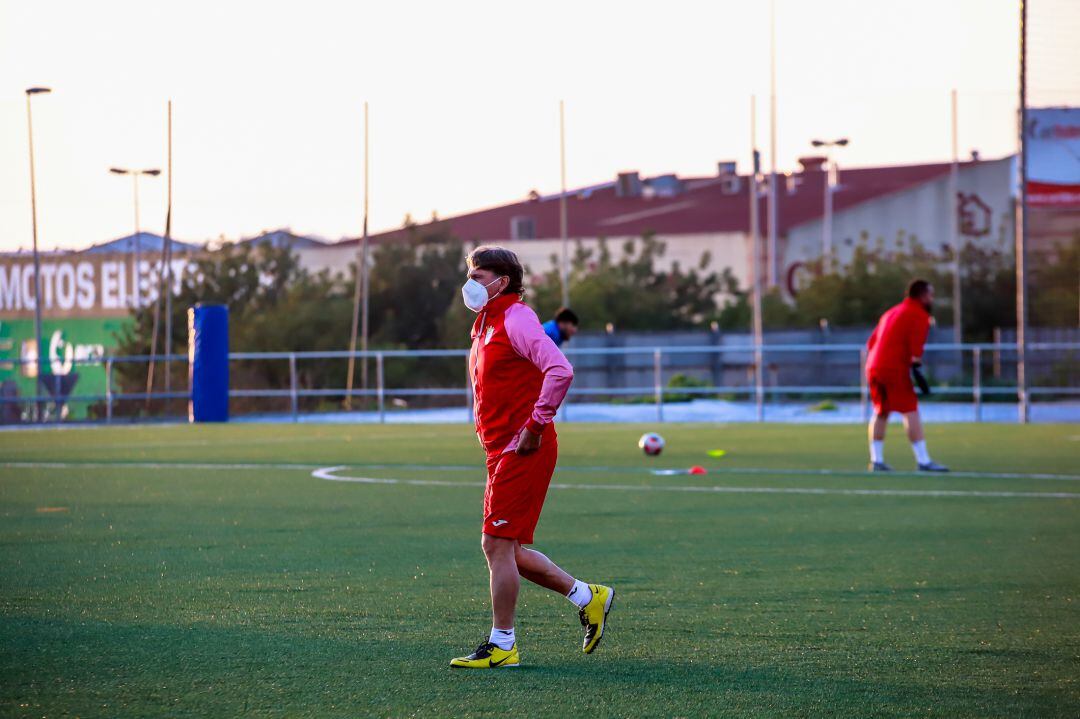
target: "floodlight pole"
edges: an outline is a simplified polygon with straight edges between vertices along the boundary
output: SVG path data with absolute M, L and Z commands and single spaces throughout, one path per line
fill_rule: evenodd
M 111 167 L 110 173 L 118 175 L 131 175 L 133 179 L 134 221 L 134 270 L 132 274 L 132 280 L 133 284 L 131 296 L 136 310 L 141 309 L 142 296 L 139 279 L 141 262 L 141 247 L 139 201 L 139 194 L 138 183 L 140 175 L 157 176 L 162 172 L 158 169 L 143 169 L 139 170 L 127 168 Z
M 1025 0 L 1020 1 L 1020 35 L 1018 164 L 1020 197 L 1017 205 L 1015 237 L 1017 336 L 1017 385 L 1019 405 L 1019 421 L 1026 424 L 1030 418 L 1026 360 L 1028 315 L 1026 271 L 1027 257 L 1026 249 L 1028 193 L 1027 139 L 1028 123 L 1027 100 L 1027 4 Z
M 827 271 L 834 252 L 833 241 L 833 199 L 834 187 L 838 183 L 839 171 L 832 152 L 834 148 L 845 147 L 849 141 L 846 137 L 829 141 L 813 140 L 811 144 L 816 148 L 825 148 L 824 205 L 822 226 L 823 230 L 822 245 L 822 272 Z
M 564 101 L 560 99 L 559 106 L 560 146 L 560 175 L 561 181 L 560 208 L 561 265 L 560 270 L 562 290 L 562 307 L 569 307 L 569 259 L 567 205 L 565 138 Z
M 32 250 L 34 273 L 34 303 L 36 380 L 34 393 L 35 397 L 39 394 L 45 367 L 42 336 L 40 277 L 40 262 L 37 233 L 36 186 L 32 123 L 31 97 L 36 94 L 46 94 L 51 92 L 50 88 L 38 87 L 32 87 L 25 90 L 26 95 L 28 128 L 28 136 L 32 221 Z M 39 419 L 44 419 L 43 413 L 39 413 Z M 40 404 L 35 401 L 35 408 L 39 408 Z
M 752 95 L 750 106 L 752 165 L 749 181 L 751 250 L 752 254 L 751 268 L 752 276 L 752 327 L 754 350 L 754 374 L 756 415 L 759 422 L 764 420 L 763 353 L 763 333 L 761 273 L 761 250 L 759 220 L 758 175 L 760 171 L 760 157 L 756 144 L 756 97 Z

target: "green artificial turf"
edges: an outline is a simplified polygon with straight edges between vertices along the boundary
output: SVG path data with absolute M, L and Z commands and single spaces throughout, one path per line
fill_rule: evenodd
M 1080 426 L 946 425 L 929 429 L 934 458 L 973 476 L 865 475 L 865 430 L 853 426 L 562 425 L 560 488 L 551 490 L 535 545 L 579 578 L 613 584 L 619 594 L 608 634 L 596 654 L 584 657 L 575 608 L 562 598 L 526 584 L 516 622 L 524 667 L 490 672 L 450 671 L 446 662 L 484 639 L 490 623 L 484 562 L 479 548 L 481 453 L 467 426 L 169 426 L 0 432 L 0 716 L 538 716 L 1075 717 L 1080 715 L 1080 498 L 682 492 L 675 488 L 879 489 L 1080 494 Z M 348 483 L 316 479 L 313 469 L 345 465 L 335 476 L 453 482 L 461 485 Z M 658 428 L 669 443 L 663 457 L 646 460 L 635 447 L 638 434 Z M 911 453 L 894 427 L 886 457 L 899 469 L 912 470 Z M 654 476 L 650 468 L 709 468 L 706 476 Z M 980 473 L 1066 476 L 996 477 Z

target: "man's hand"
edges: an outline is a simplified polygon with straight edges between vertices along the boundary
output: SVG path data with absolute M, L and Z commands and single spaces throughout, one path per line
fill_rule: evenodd
M 541 441 L 541 435 L 533 433 L 526 427 L 524 427 L 518 437 L 518 443 L 516 449 L 518 455 L 526 456 L 534 453 L 539 449 Z
M 921 361 L 916 361 L 912 363 L 911 370 L 912 376 L 915 383 L 919 388 L 923 395 L 931 395 L 931 389 L 929 384 L 921 370 L 922 365 Z

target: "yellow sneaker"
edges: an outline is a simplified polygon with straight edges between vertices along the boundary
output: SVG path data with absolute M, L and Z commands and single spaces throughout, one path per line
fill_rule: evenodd
M 503 650 L 493 643 L 485 641 L 470 655 L 452 659 L 449 665 L 453 668 L 473 668 L 484 669 L 510 667 L 516 667 L 520 665 L 520 658 L 516 642 L 510 650 Z
M 579 617 L 582 625 L 585 629 L 583 645 L 583 653 L 590 654 L 596 649 L 604 633 L 607 615 L 611 610 L 615 591 L 610 587 L 602 585 L 590 584 L 589 587 L 592 593 L 592 598 L 588 605 L 579 611 Z

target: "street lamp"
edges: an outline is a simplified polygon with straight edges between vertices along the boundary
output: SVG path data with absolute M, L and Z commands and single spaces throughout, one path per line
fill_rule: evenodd
M 135 245 L 134 258 L 134 269 L 132 274 L 133 284 L 132 295 L 136 309 L 141 308 L 141 292 L 140 283 L 141 261 L 141 247 L 138 180 L 141 175 L 152 176 L 156 177 L 161 174 L 160 169 L 143 169 L 139 170 L 126 168 L 112 167 L 108 172 L 118 175 L 131 175 L 133 179 L 134 201 L 134 219 L 135 223 L 134 238 Z
M 816 148 L 825 148 L 826 155 L 825 166 L 826 176 L 824 186 L 823 248 L 823 263 L 828 261 L 832 256 L 833 250 L 832 231 L 833 209 L 833 194 L 838 183 L 838 167 L 832 159 L 831 148 L 844 147 L 850 142 L 847 138 L 840 138 L 832 141 L 814 140 L 810 143 Z
M 30 87 L 25 90 L 27 107 L 30 172 L 31 206 L 32 212 L 32 247 L 34 274 L 34 289 L 36 368 L 35 396 L 39 394 L 41 379 L 44 375 L 44 357 L 42 341 L 40 277 L 40 261 L 38 247 L 37 228 L 35 173 L 32 124 L 31 97 L 38 94 L 47 94 L 51 92 L 51 88 L 41 87 Z

